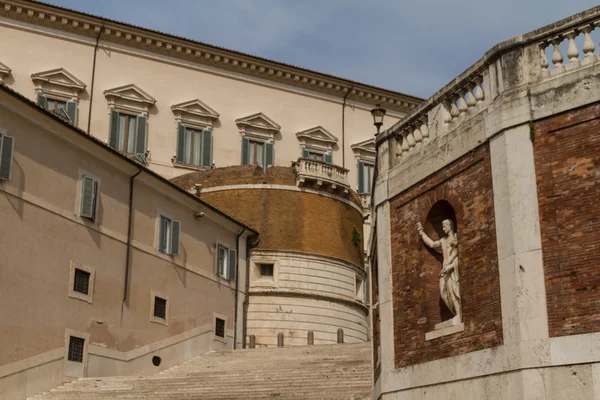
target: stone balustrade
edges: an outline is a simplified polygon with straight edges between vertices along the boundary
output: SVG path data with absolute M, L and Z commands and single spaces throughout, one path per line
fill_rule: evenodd
M 348 170 L 344 168 L 331 164 L 315 160 L 303 158 L 299 158 L 294 164 L 294 169 L 296 177 L 296 182 L 297 186 L 305 186 L 310 185 L 318 189 L 322 189 L 334 192 L 340 192 L 346 194 L 349 192 L 350 186 L 348 182 Z
M 376 139 L 376 147 L 387 140 L 389 156 L 386 160 L 389 168 L 407 161 L 414 154 L 421 154 L 442 137 L 450 133 L 459 133 L 476 121 L 478 116 L 491 111 L 497 112 L 496 104 L 501 103 L 501 99 L 515 98 L 527 93 L 528 89 L 558 77 L 576 73 L 585 68 L 593 68 L 600 64 L 600 56 L 595 54 L 596 48 L 593 38 L 600 23 L 600 6 L 557 22 L 524 35 L 520 35 L 496 45 L 468 69 L 420 105 L 416 110 L 381 134 Z

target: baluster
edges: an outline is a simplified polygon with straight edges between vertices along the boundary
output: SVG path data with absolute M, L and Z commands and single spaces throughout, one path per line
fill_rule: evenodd
M 483 86 L 483 76 L 479 76 L 475 79 L 474 84 L 475 84 L 474 95 L 475 98 L 477 103 L 480 103 L 484 101 L 485 97 Z
M 455 94 L 451 96 L 450 110 L 450 114 L 452 118 L 455 118 L 459 116 L 460 114 L 460 112 L 458 108 L 457 103 L 459 100 L 459 96 Z
M 466 103 L 468 107 L 472 107 L 475 106 L 477 102 L 475 98 L 473 93 L 475 89 L 476 85 L 472 82 L 467 84 L 467 88 L 466 99 Z
M 466 90 L 464 89 L 460 89 L 459 94 L 458 105 L 457 107 L 461 115 L 467 112 L 468 108 L 468 106 L 465 100 Z
M 577 37 L 578 32 L 574 31 L 574 30 L 567 33 L 566 32 L 566 36 L 569 41 L 567 54 L 569 58 L 569 60 L 566 66 L 566 70 L 570 71 L 576 68 L 580 67 L 579 54 L 579 50 L 575 41 L 576 35 Z
M 397 135 L 395 139 L 395 154 L 397 158 L 400 158 L 402 155 L 403 151 L 402 147 L 402 143 L 403 139 L 401 135 Z
M 595 46 L 593 41 L 591 38 L 590 34 L 593 28 L 592 26 L 587 26 L 581 29 L 584 33 L 584 40 L 583 44 L 582 49 L 585 54 L 581 62 L 581 65 L 588 65 L 594 63 L 597 59 L 595 55 L 594 56 Z
M 444 100 L 442 103 L 441 107 L 442 117 L 444 123 L 448 123 L 452 120 L 452 116 L 450 112 L 451 108 L 450 103 L 448 100 Z
M 418 125 L 413 128 L 413 136 L 415 140 L 416 144 L 414 145 L 418 148 L 421 147 L 423 139 L 422 135 L 418 126 Z
M 427 117 L 423 117 L 421 120 L 421 124 L 420 131 L 423 138 L 423 143 L 425 144 L 429 143 L 429 135 L 428 122 Z
M 403 139 L 401 142 L 401 146 L 403 153 L 405 153 L 409 151 L 410 147 L 408 143 L 408 139 L 405 131 L 400 134 L 401 135 Z
M 546 49 L 548 45 L 548 43 L 543 41 L 540 45 L 540 58 L 541 72 L 541 76 L 544 78 L 550 76 L 550 73 L 548 69 L 549 64 L 546 55 Z
M 562 37 L 557 37 L 552 40 L 553 50 L 552 61 L 554 65 L 551 71 L 551 75 L 557 75 L 562 73 L 566 70 L 562 63 L 564 59 L 559 46 L 562 41 Z
M 408 143 L 409 147 L 409 151 L 412 150 L 413 147 L 415 147 L 416 143 L 415 139 L 413 135 L 413 132 L 408 131 L 406 135 L 406 139 Z

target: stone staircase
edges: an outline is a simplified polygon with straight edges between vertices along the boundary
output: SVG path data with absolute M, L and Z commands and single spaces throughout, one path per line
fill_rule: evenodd
M 218 352 L 200 356 L 155 375 L 93 378 L 81 378 L 45 393 L 27 398 L 27 400 L 86 400 L 115 399 L 148 400 L 249 399 L 308 400 L 317 399 L 340 400 L 361 400 L 370 398 L 371 384 L 371 360 L 370 343 L 281 348 L 258 349 Z

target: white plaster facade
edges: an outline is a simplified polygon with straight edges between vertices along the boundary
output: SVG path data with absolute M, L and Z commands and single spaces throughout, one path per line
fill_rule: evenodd
M 484 57 L 429 99 L 417 110 L 382 134 L 377 140 L 378 169 L 374 197 L 376 248 L 379 276 L 381 374 L 376 377 L 372 398 L 405 400 L 470 399 L 600 399 L 600 360 L 599 333 L 549 338 L 536 179 L 530 122 L 600 101 L 600 62 L 590 49 L 589 33 L 600 16 L 600 6 L 567 19 L 496 45 Z M 490 147 L 501 298 L 503 345 L 491 348 L 396 369 L 394 349 L 394 313 L 392 305 L 392 267 L 390 227 L 390 199 L 487 141 Z M 554 46 L 553 65 L 549 67 L 545 52 L 551 42 L 558 43 L 569 40 L 570 68 L 562 66 L 563 57 L 558 46 Z M 580 54 L 574 40 L 577 34 L 585 35 L 584 55 Z

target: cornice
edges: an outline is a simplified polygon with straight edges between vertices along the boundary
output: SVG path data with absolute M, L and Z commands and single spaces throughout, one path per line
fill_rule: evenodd
M 422 103 L 423 99 L 298 67 L 214 46 L 184 38 L 67 9 L 28 0 L 0 0 L 0 16 L 75 34 L 104 41 L 122 44 L 129 47 L 190 61 L 265 79 L 280 83 L 340 97 L 344 97 L 349 92 L 348 99 L 367 103 L 380 103 L 384 108 L 409 113 Z

